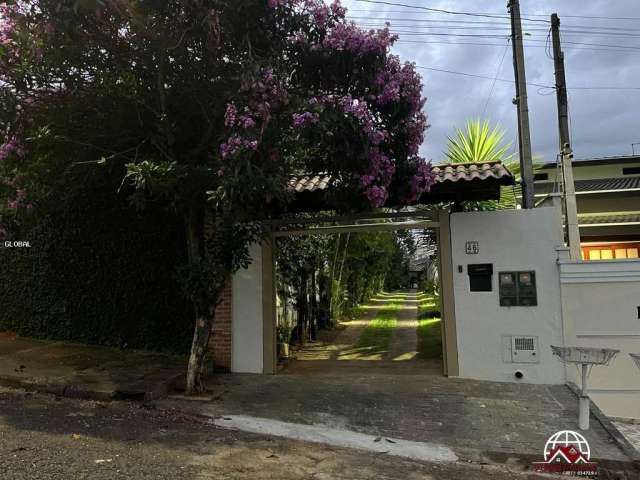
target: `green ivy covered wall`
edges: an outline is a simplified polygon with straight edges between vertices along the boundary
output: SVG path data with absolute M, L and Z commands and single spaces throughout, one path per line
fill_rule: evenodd
M 117 192 L 117 175 L 104 174 L 85 177 L 81 188 L 62 193 L 39 208 L 35 218 L 28 227 L 21 228 L 18 240 L 30 241 L 31 248 L 0 248 L 0 331 L 9 330 L 24 336 L 62 340 L 129 348 L 138 348 L 182 353 L 188 352 L 193 328 L 193 314 L 189 303 L 181 297 L 175 275 L 177 264 L 182 261 L 183 243 L 181 223 L 165 206 L 150 205 L 140 214 L 130 206 L 126 195 Z

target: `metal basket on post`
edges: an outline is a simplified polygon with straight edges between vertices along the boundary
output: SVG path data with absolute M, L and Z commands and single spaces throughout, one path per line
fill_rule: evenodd
M 553 354 L 557 356 L 566 364 L 573 364 L 577 367 L 580 366 L 582 383 L 581 388 L 581 395 L 579 401 L 579 428 L 585 430 L 589 430 L 590 401 L 588 395 L 587 381 L 593 366 L 608 366 L 613 360 L 619 352 L 619 350 L 613 349 L 585 347 L 579 347 L 551 346 Z M 640 368 L 640 359 L 635 359 Z
M 640 353 L 631 353 L 629 354 L 634 361 L 637 367 L 640 369 Z
M 565 363 L 596 365 L 608 365 L 620 351 L 613 349 L 582 347 L 565 347 L 551 346 L 554 355 L 558 356 Z

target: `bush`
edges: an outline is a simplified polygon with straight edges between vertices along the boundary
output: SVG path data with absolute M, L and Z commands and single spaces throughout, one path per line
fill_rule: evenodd
M 180 219 L 172 217 L 162 206 L 150 207 L 140 216 L 127 204 L 126 196 L 116 194 L 117 186 L 109 175 L 97 175 L 85 181 L 83 189 L 67 193 L 50 204 L 39 209 L 39 215 L 30 228 L 20 233 L 20 239 L 31 241 L 31 248 L 19 249 L 0 248 L 0 330 L 10 330 L 25 336 L 73 341 L 112 346 L 181 352 L 188 352 L 193 328 L 193 309 L 180 295 L 175 276 L 176 265 L 182 261 L 183 239 Z

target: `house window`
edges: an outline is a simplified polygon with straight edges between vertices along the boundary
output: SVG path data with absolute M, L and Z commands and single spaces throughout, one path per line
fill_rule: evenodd
M 628 168 L 623 168 L 623 175 L 640 175 L 640 167 L 626 167 Z
M 535 174 L 534 175 L 534 181 L 545 181 L 549 179 L 549 174 L 547 173 L 537 173 Z
M 630 243 L 606 244 L 602 244 L 598 245 L 594 244 L 588 245 L 582 245 L 582 258 L 585 260 L 603 260 L 638 259 L 640 251 L 640 242 L 628 242 Z

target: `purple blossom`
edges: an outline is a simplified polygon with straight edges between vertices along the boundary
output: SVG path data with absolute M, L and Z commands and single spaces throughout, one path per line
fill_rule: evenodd
M 362 175 L 360 178 L 361 182 L 364 187 L 367 187 L 371 185 L 375 180 L 375 176 L 371 175 Z
M 9 209 L 16 210 L 21 207 L 24 206 L 27 195 L 26 190 L 22 189 L 16 189 L 16 195 L 14 199 L 7 202 L 7 206 Z
M 332 13 L 335 17 L 343 19 L 345 17 L 347 12 L 346 10 L 341 4 L 340 0 L 336 0 L 331 4 L 330 8 Z
M 366 189 L 366 195 L 370 202 L 373 207 L 376 208 L 382 207 L 386 201 L 388 197 L 388 193 L 385 187 L 379 186 L 373 186 Z
M 293 126 L 297 128 L 302 127 L 309 124 L 314 124 L 318 123 L 319 119 L 318 114 L 307 111 L 301 114 L 295 113 L 292 116 L 293 122 Z
M 330 10 L 328 6 L 321 2 L 321 3 L 311 8 L 311 14 L 313 18 L 316 25 L 321 27 L 325 26 L 329 18 Z
M 224 143 L 220 147 L 222 159 L 226 159 L 233 155 L 241 148 L 243 143 L 241 138 L 237 135 L 233 135 Z
M 0 45 L 6 46 L 12 43 L 12 36 L 15 29 L 15 16 L 17 13 L 17 6 L 4 4 L 0 6 Z
M 228 103 L 227 106 L 224 118 L 224 122 L 225 126 L 230 127 L 232 127 L 236 122 L 237 113 L 237 109 L 234 103 Z
M 257 140 L 249 140 L 241 138 L 239 135 L 235 134 L 229 138 L 226 142 L 220 145 L 220 149 L 221 155 L 223 159 L 227 159 L 237 154 L 240 150 L 245 149 L 253 151 L 257 150 L 259 144 Z
M 427 162 L 420 158 L 416 158 L 416 170 L 409 182 L 409 194 L 404 200 L 408 202 L 415 202 L 423 192 L 428 192 L 435 181 L 435 175 L 432 170 L 430 163 Z
M 4 160 L 12 153 L 19 157 L 23 157 L 25 153 L 24 149 L 21 143 L 15 135 L 13 135 L 8 139 L 6 143 L 0 145 L 0 161 Z
M 245 129 L 253 128 L 256 124 L 255 120 L 250 116 L 248 115 L 243 115 L 239 118 L 238 122 L 241 127 Z
M 381 29 L 376 31 L 372 30 L 365 32 L 353 23 L 337 23 L 334 27 L 330 29 L 323 41 L 322 45 L 328 49 L 349 51 L 358 56 L 369 54 L 375 54 L 382 55 L 386 54 L 388 50 L 398 37 L 391 34 L 388 28 Z

